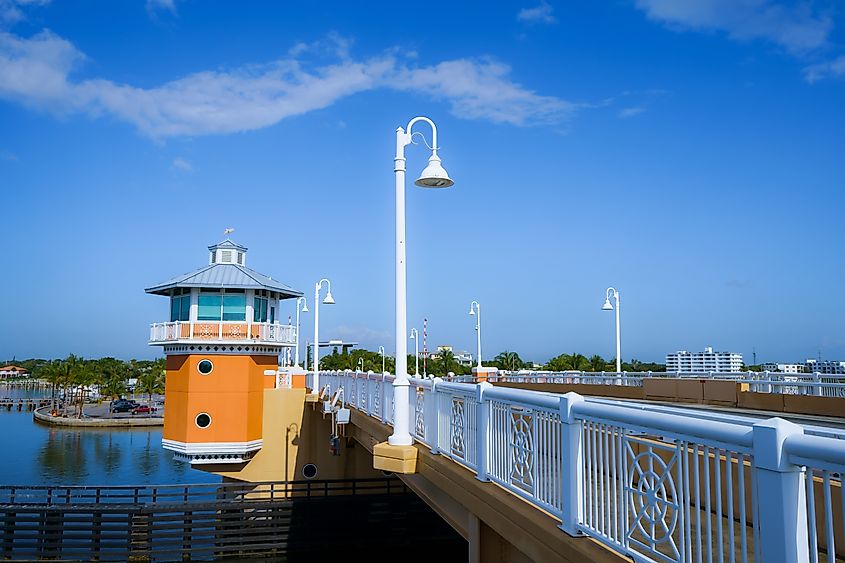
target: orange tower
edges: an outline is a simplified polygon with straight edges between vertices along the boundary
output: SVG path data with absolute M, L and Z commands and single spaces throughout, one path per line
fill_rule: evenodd
M 276 387 L 280 353 L 297 343 L 296 327 L 278 323 L 280 301 L 300 297 L 302 293 L 246 267 L 246 248 L 227 239 L 208 248 L 210 253 L 208 266 L 146 289 L 147 293 L 168 296 L 170 300 L 170 322 L 152 324 L 149 344 L 163 347 L 166 358 L 166 405 L 162 444 L 178 458 L 194 464 L 238 464 L 249 460 L 262 446 L 262 425 L 264 389 Z

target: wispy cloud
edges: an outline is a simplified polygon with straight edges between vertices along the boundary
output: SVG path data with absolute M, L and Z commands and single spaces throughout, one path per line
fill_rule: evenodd
M 181 157 L 176 157 L 172 162 L 172 167 L 176 170 L 182 172 L 188 173 L 193 171 L 193 167 L 191 163 L 185 159 Z
M 175 3 L 175 0 L 146 0 L 146 9 L 151 18 L 155 18 L 160 11 L 168 12 L 172 15 L 176 15 L 177 11 Z
M 625 119 L 633 117 L 642 113 L 646 111 L 644 107 L 627 107 L 629 108 L 624 108 L 619 111 L 618 114 L 619 117 Z
M 806 80 L 811 84 L 827 78 L 836 78 L 845 77 L 845 55 L 841 55 L 833 60 L 808 66 L 804 68 L 804 75 Z
M 541 0 L 541 2 L 538 6 L 531 8 L 524 8 L 519 11 L 516 18 L 520 21 L 528 23 L 537 23 L 552 24 L 556 22 L 557 20 L 553 13 L 553 7 L 544 0 Z
M 649 18 L 663 23 L 676 30 L 721 31 L 736 40 L 746 40 L 763 39 L 779 45 L 794 54 L 802 54 L 825 45 L 833 26 L 830 16 L 816 12 L 810 2 L 802 0 L 789 3 L 772 0 L 635 0 L 636 6 L 645 12 Z
M 348 43 L 334 41 L 336 61 L 317 66 L 308 64 L 294 55 L 266 63 L 225 70 L 197 72 L 155 87 L 143 88 L 102 79 L 74 80 L 73 73 L 87 58 L 71 43 L 47 30 L 28 38 L 0 31 L 0 97 L 21 102 L 29 106 L 57 113 L 83 112 L 93 116 L 109 115 L 131 124 L 144 134 L 154 138 L 219 134 L 253 130 L 273 125 L 286 118 L 325 108 L 350 95 L 382 88 L 433 96 L 450 104 L 452 112 L 459 117 L 520 125 L 561 123 L 580 106 L 556 97 L 540 95 L 510 79 L 510 67 L 492 59 L 456 59 L 429 66 L 416 66 L 389 53 L 356 61 L 348 56 Z
M 25 15 L 22 8 L 30 6 L 42 6 L 50 3 L 51 0 L 0 0 L 0 24 L 13 24 L 26 19 Z

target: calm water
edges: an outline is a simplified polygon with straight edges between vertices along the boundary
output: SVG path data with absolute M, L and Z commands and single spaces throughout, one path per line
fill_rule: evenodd
M 3 409 L 0 413 L 0 460 L 0 485 L 24 484 L 31 485 L 107 485 L 197 483 L 220 482 L 218 476 L 191 468 L 189 464 L 173 461 L 171 453 L 161 449 L 161 428 L 145 429 L 79 429 L 48 426 L 34 422 L 31 412 L 8 412 Z M 0 386 L 0 397 L 39 397 L 44 393 Z

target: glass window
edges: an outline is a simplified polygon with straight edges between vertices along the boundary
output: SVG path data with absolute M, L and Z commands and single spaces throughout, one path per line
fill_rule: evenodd
M 215 252 L 213 251 L 211 251 L 210 256 L 210 260 L 212 264 L 215 263 Z
M 254 313 L 253 322 L 267 322 L 267 309 L 268 299 L 260 297 L 256 297 L 254 300 Z
M 246 321 L 246 299 L 244 294 L 223 294 L 223 321 Z
M 243 263 L 243 254 L 242 252 L 238 252 L 237 255 L 237 263 L 240 265 L 244 264 Z
M 221 321 L 221 294 L 217 293 L 202 293 L 199 295 L 198 306 L 198 314 L 197 319 L 200 321 Z
M 176 321 L 188 321 L 190 317 L 190 295 L 184 295 L 180 296 L 175 296 L 171 298 L 171 322 Z

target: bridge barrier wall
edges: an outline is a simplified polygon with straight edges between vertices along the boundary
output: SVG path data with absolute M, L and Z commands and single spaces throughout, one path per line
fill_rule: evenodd
M 637 560 L 673 561 L 716 560 L 800 562 L 845 555 L 843 536 L 844 509 L 840 480 L 845 469 L 845 440 L 805 434 L 803 427 L 775 418 L 753 424 L 733 417 L 695 411 L 682 415 L 675 412 L 644 410 L 641 403 L 586 401 L 573 392 L 560 396 L 523 389 L 410 378 L 411 434 L 437 454 L 452 459 L 484 481 L 489 480 L 559 519 L 564 532 L 588 535 Z M 343 387 L 350 406 L 382 422 L 390 423 L 393 376 L 348 372 L 326 372 L 320 379 L 330 390 Z M 688 381 L 675 386 L 677 396 L 704 401 L 706 396 L 702 382 Z M 730 387 L 722 382 L 709 396 L 714 400 L 730 400 Z M 747 392 L 734 384 L 738 397 Z

